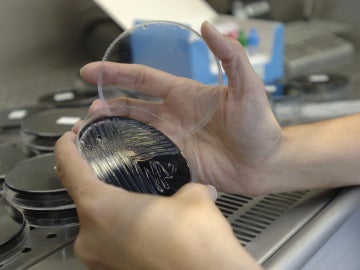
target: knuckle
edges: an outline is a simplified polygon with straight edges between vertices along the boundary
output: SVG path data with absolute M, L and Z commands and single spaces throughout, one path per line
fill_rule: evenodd
M 135 89 L 137 89 L 141 88 L 145 81 L 146 75 L 146 73 L 145 66 L 142 65 L 138 65 L 137 73 L 136 78 L 133 85 Z
M 74 251 L 77 257 L 78 257 L 82 260 L 85 260 L 86 258 L 86 253 L 84 252 L 86 249 L 86 245 L 83 244 L 83 240 L 81 232 L 76 239 L 74 243 Z
M 73 246 L 75 256 L 81 260 L 86 265 L 92 269 L 95 264 L 95 259 L 93 254 L 91 254 L 89 243 L 86 243 L 86 237 L 83 237 L 83 234 L 80 232 L 79 236 L 76 239 L 74 243 L 74 248 Z
M 56 169 L 55 171 L 56 175 L 59 179 L 63 179 L 64 175 L 63 170 L 63 164 L 61 160 L 57 160 L 56 163 Z

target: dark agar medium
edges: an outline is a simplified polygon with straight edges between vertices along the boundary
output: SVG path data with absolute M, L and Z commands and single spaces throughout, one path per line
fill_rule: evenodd
M 68 108 L 50 109 L 33 114 L 22 121 L 21 128 L 21 134 L 25 145 L 28 149 L 30 153 L 37 155 L 51 152 L 54 150 L 54 146 L 56 142 L 65 132 L 70 130 L 76 122 L 80 120 L 87 115 L 88 108 L 83 107 L 78 108 Z
M 39 99 L 39 103 L 42 104 L 51 105 L 57 107 L 70 107 L 89 106 L 94 101 L 97 96 L 97 90 L 95 87 L 86 89 L 78 89 L 74 87 L 56 91 L 53 93 L 42 96 Z
M 20 210 L 31 225 L 36 226 L 49 226 L 70 225 L 78 223 L 75 206 L 71 198 L 56 175 L 54 153 L 45 154 L 30 158 L 20 162 L 5 175 L 4 188 L 3 194 L 6 202 L 9 207 Z
M 9 171 L 19 162 L 27 158 L 22 148 L 19 144 L 13 143 L 15 144 L 11 144 L 0 147 L 0 181 L 1 187 L 0 185 L 0 190 L 2 190 L 2 184 L 5 177 L 5 174 Z
M 300 92 L 303 96 L 303 100 L 308 102 L 331 101 L 336 100 L 343 99 L 347 98 L 351 90 L 349 77 L 341 74 L 329 73 L 315 73 L 311 74 L 299 76 L 290 80 L 288 88 L 292 91 Z
M 82 155 L 88 162 L 99 179 L 105 182 L 125 189 L 134 192 L 169 196 L 176 192 L 183 185 L 191 181 L 191 175 L 189 166 L 180 149 L 166 136 L 163 133 L 151 126 L 142 122 L 122 116 L 111 116 L 99 118 L 84 126 L 79 133 L 78 146 Z
M 40 107 L 19 107 L 15 108 L 7 109 L 0 111 L 0 129 L 7 129 L 20 128 L 23 119 L 31 115 L 40 111 L 44 110 L 46 108 Z
M 0 258 L 0 262 L 4 263 L 19 254 L 25 245 L 27 239 L 28 229 L 24 218 L 22 214 L 17 210 L 13 209 L 10 216 L 6 206 L 2 203 L 0 206 Z M 0 198 L 1 203 L 3 198 Z

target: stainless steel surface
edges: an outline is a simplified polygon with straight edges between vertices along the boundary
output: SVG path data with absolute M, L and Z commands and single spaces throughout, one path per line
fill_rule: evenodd
M 272 194 L 261 196 L 252 197 L 236 195 L 221 194 L 216 202 L 218 206 L 232 225 L 235 234 L 240 242 L 259 263 L 264 263 L 311 220 L 317 216 L 338 194 L 340 190 L 335 189 L 333 190 L 320 190 Z
M 27 269 L 41 261 L 49 262 L 54 258 L 51 255 L 57 252 L 63 252 L 64 248 L 67 249 L 72 246 L 72 243 L 78 232 L 78 225 L 70 226 L 48 227 L 35 227 L 27 225 L 25 231 L 24 229 L 25 236 L 20 246 L 10 255 L 2 259 L 0 263 L 0 270 Z M 75 258 L 70 253 L 64 258 Z M 0 203 L 3 204 L 3 199 L 0 195 Z M 80 268 L 71 268 L 75 270 Z M 75 264 L 79 266 L 79 263 Z
M 71 270 L 82 270 L 89 269 L 75 257 L 73 252 L 73 248 L 72 244 L 70 244 L 62 248 L 51 254 L 47 258 L 47 259 L 40 261 L 27 269 L 30 270 L 62 270 L 66 269 Z
M 331 237 L 324 245 L 321 249 L 316 252 L 309 261 L 307 261 L 302 270 L 329 270 L 336 269 L 356 270 L 360 269 L 360 261 L 359 257 L 360 251 L 359 231 L 360 217 L 360 208 L 358 208 L 351 216 Z
M 305 226 L 301 229 L 290 239 L 263 264 L 266 269 L 274 269 L 278 270 L 285 269 L 301 269 L 313 256 L 351 216 L 360 206 L 360 186 L 343 190 L 336 198 Z

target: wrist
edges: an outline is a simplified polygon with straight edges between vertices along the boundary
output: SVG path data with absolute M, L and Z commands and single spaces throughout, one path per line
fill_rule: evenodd
M 295 134 L 291 128 L 286 128 L 281 130 L 281 135 L 273 151 L 265 161 L 259 166 L 258 173 L 258 186 L 257 190 L 256 195 L 266 194 L 270 193 L 288 191 L 295 189 L 291 184 L 293 184 L 293 179 L 297 174 L 296 169 L 293 165 L 295 160 L 293 154 L 293 149 L 292 149 L 294 142 L 296 139 L 294 136 Z

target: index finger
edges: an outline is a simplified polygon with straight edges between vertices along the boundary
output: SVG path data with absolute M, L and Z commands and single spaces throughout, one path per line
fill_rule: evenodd
M 83 79 L 88 82 L 94 84 L 98 84 L 98 77 L 101 71 L 102 73 L 102 83 L 104 86 L 115 85 L 127 89 L 134 89 L 153 96 L 164 98 L 174 89 L 194 89 L 194 83 L 202 84 L 190 79 L 173 75 L 147 66 L 136 64 L 129 64 L 109 62 L 94 62 L 86 65 L 81 69 L 80 74 Z M 181 84 L 181 88 L 175 87 Z M 192 88 L 188 88 L 191 84 Z
M 75 140 L 76 138 L 76 134 L 72 132 L 66 132 L 57 142 L 55 146 L 55 157 L 57 174 L 61 181 L 63 185 L 68 191 L 70 195 L 76 204 L 81 197 L 86 196 L 91 196 L 98 190 L 98 186 L 102 184 L 97 178 L 88 164 L 82 157 L 76 146 Z

